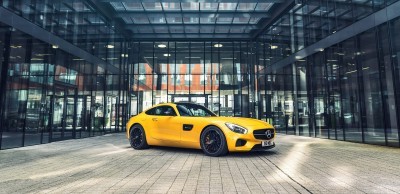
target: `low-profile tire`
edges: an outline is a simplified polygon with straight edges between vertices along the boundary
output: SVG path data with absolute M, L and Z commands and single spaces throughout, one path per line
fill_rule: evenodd
M 213 126 L 208 126 L 210 127 L 205 128 L 201 134 L 200 139 L 200 144 L 203 151 L 206 155 L 216 157 L 228 154 L 228 150 L 225 136 L 223 132 L 217 127 Z
M 145 149 L 149 147 L 147 143 L 146 138 L 145 131 L 141 125 L 137 124 L 136 124 L 132 126 L 130 130 L 130 137 L 129 139 L 131 147 L 138 150 Z

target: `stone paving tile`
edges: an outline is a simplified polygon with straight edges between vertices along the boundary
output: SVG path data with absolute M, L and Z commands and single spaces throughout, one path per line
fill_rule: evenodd
M 200 150 L 158 147 L 138 151 L 130 148 L 124 134 L 111 134 L 103 136 L 83 139 L 65 141 L 0 151 L 0 193 L 8 194 L 13 193 L 131 193 L 310 193 L 400 193 L 400 149 L 362 144 L 294 136 L 278 135 L 276 142 L 277 146 L 272 150 L 264 152 L 240 153 L 231 153 L 226 156 L 217 158 L 204 156 Z

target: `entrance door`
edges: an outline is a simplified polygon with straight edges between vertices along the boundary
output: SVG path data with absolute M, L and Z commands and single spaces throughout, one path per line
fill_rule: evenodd
M 62 87 L 56 87 L 54 95 L 52 96 L 52 100 L 53 108 L 52 112 L 51 141 L 57 141 L 66 139 L 70 139 L 74 137 L 75 127 L 74 117 L 76 113 L 74 93 L 75 93 L 75 89 L 67 89 L 61 86 Z

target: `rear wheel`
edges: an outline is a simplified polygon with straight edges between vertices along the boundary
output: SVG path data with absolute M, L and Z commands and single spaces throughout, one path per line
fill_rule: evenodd
M 133 125 L 130 130 L 130 136 L 129 141 L 130 139 L 130 144 L 132 148 L 140 150 L 141 149 L 145 149 L 149 147 L 146 140 L 145 131 L 141 125 L 137 124 L 135 125 Z
M 228 150 L 227 146 L 226 139 L 222 131 L 218 128 L 214 126 L 210 126 L 205 129 L 204 130 L 201 135 L 200 140 L 201 147 L 204 153 L 209 156 L 213 156 L 215 157 L 227 154 Z

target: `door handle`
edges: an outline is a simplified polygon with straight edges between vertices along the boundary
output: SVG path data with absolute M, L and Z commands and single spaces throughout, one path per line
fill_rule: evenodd
M 159 119 L 155 118 L 152 118 L 153 121 L 157 121 Z

